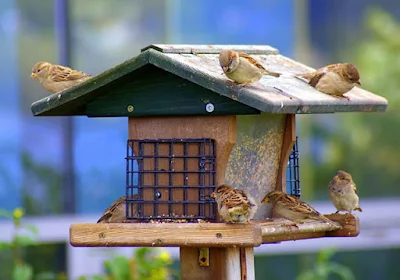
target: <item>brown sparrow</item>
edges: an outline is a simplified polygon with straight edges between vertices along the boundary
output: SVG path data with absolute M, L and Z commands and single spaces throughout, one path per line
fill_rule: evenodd
M 268 71 L 262 65 L 249 55 L 243 52 L 238 52 L 230 50 L 222 50 L 219 55 L 219 61 L 223 71 L 228 78 L 232 80 L 240 86 L 244 86 L 255 82 L 261 79 L 263 75 L 269 75 L 279 77 L 281 74 Z
M 363 212 L 359 205 L 359 199 L 357 189 L 351 175 L 345 171 L 339 170 L 330 182 L 328 186 L 329 190 L 329 196 L 332 202 L 337 209 L 336 213 L 339 213 L 341 211 L 346 211 L 351 214 L 353 210 L 357 210 Z
M 222 184 L 216 188 L 212 196 L 216 200 L 219 214 L 226 223 L 242 223 L 249 222 L 250 219 L 252 219 L 257 210 L 257 205 L 255 201 L 252 197 L 242 190 L 233 188 L 233 187 L 226 184 Z
M 302 223 L 308 219 L 322 221 L 336 226 L 339 225 L 324 216 L 308 204 L 302 201 L 296 197 L 285 193 L 281 191 L 270 191 L 261 202 L 264 203 L 272 203 L 273 211 L 277 217 L 287 219 L 294 222 L 298 223 Z
M 126 221 L 126 196 L 122 196 L 114 202 L 111 206 L 106 209 L 102 216 L 97 222 L 98 223 L 121 223 L 125 221 Z M 133 211 L 132 215 L 130 214 L 131 218 L 137 216 L 137 206 L 135 203 L 133 206 Z M 131 197 L 134 199 L 138 199 L 138 194 L 137 196 L 136 194 Z
M 350 100 L 348 97 L 344 96 L 344 94 L 351 90 L 356 84 L 361 85 L 360 80 L 359 72 L 353 64 L 347 63 L 340 63 L 336 64 L 333 64 L 320 68 L 316 71 L 304 74 L 295 75 L 307 79 L 309 84 L 314 87 L 319 91 L 331 95 L 336 96 L 340 96 Z
M 92 76 L 82 72 L 71 69 L 71 68 L 59 65 L 54 65 L 47 62 L 38 62 L 33 66 L 32 71 L 31 78 L 36 79 L 42 84 L 45 89 L 52 93 L 56 93 L 74 86 L 90 78 Z

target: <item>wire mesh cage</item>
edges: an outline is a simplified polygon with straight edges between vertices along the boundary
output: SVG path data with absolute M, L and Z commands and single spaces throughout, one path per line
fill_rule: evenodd
M 298 138 L 296 136 L 296 140 L 290 155 L 289 158 L 286 175 L 287 176 L 286 181 L 287 187 L 286 185 L 287 191 L 288 193 L 297 197 L 300 197 L 301 193 L 300 183 L 299 164 Z
M 147 140 L 128 140 L 126 163 L 126 170 L 127 220 L 139 220 L 144 222 L 151 220 L 177 220 L 183 219 L 190 222 L 201 220 L 215 220 L 215 204 L 211 196 L 214 190 L 216 173 L 215 166 L 215 140 L 205 138 L 203 139 L 169 139 Z

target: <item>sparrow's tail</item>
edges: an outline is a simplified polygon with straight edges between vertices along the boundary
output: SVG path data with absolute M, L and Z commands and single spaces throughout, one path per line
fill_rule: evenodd
M 266 70 L 264 72 L 265 75 L 268 75 L 276 77 L 280 77 L 281 74 L 279 73 L 273 72 Z
M 309 80 L 316 74 L 313 72 L 308 72 L 310 73 L 296 74 L 294 76 L 302 78 Z
M 337 229 L 342 228 L 341 225 L 336 222 L 333 221 L 321 214 L 318 218 L 318 220 L 321 220 L 333 226 L 337 227 L 339 228 Z

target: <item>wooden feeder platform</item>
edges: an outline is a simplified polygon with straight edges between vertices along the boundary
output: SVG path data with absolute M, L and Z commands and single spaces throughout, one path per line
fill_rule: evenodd
M 70 228 L 70 243 L 77 247 L 131 247 L 257 247 L 264 244 L 293 240 L 327 237 L 354 237 L 358 235 L 360 230 L 358 217 L 350 214 L 334 214 L 325 216 L 339 224 L 342 228 L 335 227 L 329 224 L 321 222 L 308 222 L 295 226 L 290 221 L 278 219 L 259 220 L 244 224 L 208 223 L 120 223 L 98 224 L 73 224 Z

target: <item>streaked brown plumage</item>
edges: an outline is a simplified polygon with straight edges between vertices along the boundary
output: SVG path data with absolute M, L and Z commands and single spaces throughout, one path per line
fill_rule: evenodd
M 275 77 L 279 77 L 281 75 L 279 73 L 271 72 L 265 69 L 262 65 L 249 55 L 243 52 L 238 52 L 231 50 L 224 50 L 220 52 L 219 57 L 220 66 L 222 67 L 223 71 L 228 78 L 232 80 L 240 86 L 244 86 L 255 82 L 261 79 L 263 75 L 270 75 Z
M 297 223 L 301 223 L 308 219 L 320 221 L 328 223 L 333 225 L 338 226 L 338 224 L 332 221 L 321 214 L 316 210 L 308 204 L 302 201 L 296 197 L 285 193 L 281 191 L 270 191 L 265 197 L 262 201 L 262 203 L 271 203 L 272 205 L 274 214 L 278 217 L 287 219 Z
M 32 71 L 31 78 L 36 79 L 40 82 L 45 89 L 52 93 L 56 93 L 74 86 L 90 78 L 92 76 L 83 72 L 71 69 L 71 68 L 59 65 L 54 65 L 47 62 L 38 62 L 33 66 Z
M 242 223 L 249 222 L 253 217 L 257 210 L 257 204 L 253 198 L 244 191 L 239 189 L 236 189 L 231 186 L 226 184 L 222 184 L 216 188 L 214 193 L 212 195 L 215 199 L 217 203 L 218 211 L 222 219 L 227 223 Z
M 351 175 L 345 171 L 339 170 L 333 178 L 329 183 L 328 187 L 329 191 L 329 196 L 332 202 L 337 209 L 336 213 L 339 213 L 341 211 L 346 211 L 350 213 L 354 210 L 362 211 L 359 205 L 359 201 L 358 192 L 355 184 L 353 180 Z
M 313 72 L 302 74 L 295 75 L 309 80 L 309 85 L 313 86 L 319 91 L 330 95 L 343 97 L 349 100 L 344 94 L 351 90 L 356 84 L 360 85 L 360 78 L 359 73 L 357 69 L 353 64 L 347 63 L 338 63 L 325 66 Z
M 126 219 L 126 196 L 122 196 L 114 202 L 111 206 L 106 209 L 102 216 L 97 222 L 98 223 L 121 223 L 125 221 Z M 134 217 L 138 216 L 137 215 L 137 204 L 133 204 L 132 214 L 129 214 L 129 216 Z M 138 194 L 137 196 L 136 194 L 131 197 L 134 199 L 138 199 Z

